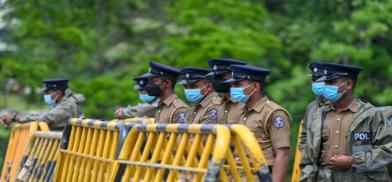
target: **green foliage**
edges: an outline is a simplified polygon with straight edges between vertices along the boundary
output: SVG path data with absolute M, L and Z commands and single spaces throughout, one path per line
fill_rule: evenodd
M 355 90 L 357 96 L 361 97 L 377 105 L 392 105 L 391 75 L 392 71 L 392 1 L 368 1 L 364 0 L 338 1 L 319 0 L 309 1 L 296 0 L 284 1 L 266 0 L 262 1 L 248 0 L 239 1 L 231 0 L 207 1 L 187 0 L 165 1 L 118 0 L 76 1 L 60 0 L 56 1 L 42 0 L 32 0 L 28 1 L 12 0 L 0 5 L 2 9 L 11 10 L 4 18 L 11 35 L 2 40 L 18 48 L 14 51 L 0 52 L 0 79 L 14 78 L 23 84 L 33 88 L 42 85 L 41 80 L 52 77 L 67 77 L 71 79 L 71 88 L 86 95 L 87 101 L 83 108 L 84 113 L 89 117 L 111 119 L 116 107 L 139 103 L 136 92 L 132 90 L 133 83 L 132 78 L 147 71 L 147 62 L 153 60 L 179 67 L 207 67 L 207 60 L 216 57 L 225 57 L 245 60 L 250 64 L 270 68 L 272 72 L 267 84 L 267 92 L 269 96 L 289 110 L 294 120 L 292 131 L 294 144 L 298 123 L 302 119 L 305 107 L 314 97 L 310 90 L 308 63 L 313 60 L 327 60 L 362 66 L 363 70 Z M 42 103 L 42 98 L 34 92 L 26 98 L 29 103 Z M 182 97 L 182 86 L 176 88 Z

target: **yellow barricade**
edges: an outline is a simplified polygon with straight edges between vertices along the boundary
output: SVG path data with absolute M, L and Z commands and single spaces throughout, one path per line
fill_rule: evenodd
M 155 118 L 143 118 L 135 117 L 137 118 L 131 118 L 122 120 L 118 120 L 121 122 L 126 123 L 146 123 L 151 124 L 155 123 Z
M 18 173 L 17 177 L 17 181 L 52 181 L 53 176 L 56 163 L 56 159 L 59 151 L 60 141 L 62 136 L 62 132 L 42 132 L 38 131 L 33 134 L 32 140 L 31 139 L 25 155 L 21 163 Z
M 302 121 L 299 128 L 297 143 L 295 157 L 293 169 L 292 175 L 291 182 L 298 182 L 300 181 L 301 171 L 300 165 L 301 159 L 301 153 L 299 149 L 300 142 L 301 138 L 302 128 Z
M 7 151 L 4 162 L 2 171 L 1 180 L 3 182 L 10 181 L 14 181 L 16 176 L 15 176 L 19 165 L 21 161 L 30 139 L 35 131 L 49 131 L 47 124 L 43 122 L 30 122 L 23 124 L 16 124 L 13 128 L 9 140 L 8 144 Z
M 224 169 L 228 172 L 221 172 L 221 179 L 227 182 L 225 173 L 229 174 L 233 179 L 229 181 L 249 181 L 251 182 L 256 181 L 257 177 L 260 181 L 266 182 L 267 181 L 272 181 L 270 171 L 260 145 L 258 143 L 252 132 L 244 125 L 230 125 L 229 127 L 231 131 L 232 137 L 230 146 L 232 146 L 226 154 L 226 158 L 227 164 Z
M 242 125 L 234 125 L 229 128 L 223 125 L 196 125 L 174 124 L 140 124 L 133 127 L 126 139 L 118 159 L 115 163 L 113 174 L 111 181 L 156 181 L 154 182 L 167 181 L 189 180 L 196 181 L 217 181 L 218 179 L 222 181 L 227 181 L 232 178 L 236 181 L 241 181 L 240 168 L 245 171 L 245 176 L 248 181 L 255 181 L 255 174 L 266 181 L 270 181 L 270 175 L 260 148 L 255 138 L 248 128 Z M 233 144 L 230 144 L 231 135 L 233 135 Z M 234 146 L 232 151 L 230 146 Z M 226 159 L 227 165 L 224 164 Z
M 118 122 L 109 122 L 87 119 L 71 119 L 69 124 L 64 131 L 63 137 L 61 142 L 59 155 L 57 159 L 57 164 L 55 172 L 54 181 L 70 181 L 74 182 L 78 181 L 108 181 L 111 175 L 112 167 L 114 161 L 118 155 L 124 139 L 129 131 L 130 125 L 122 124 Z

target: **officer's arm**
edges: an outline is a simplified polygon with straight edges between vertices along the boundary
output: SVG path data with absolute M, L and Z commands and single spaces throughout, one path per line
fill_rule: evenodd
M 73 117 L 77 117 L 75 116 L 73 116 L 74 110 L 75 112 L 77 105 L 74 103 L 68 102 L 65 102 L 61 103 L 49 111 L 47 112 L 42 113 L 39 120 L 47 122 L 48 124 L 52 123 L 61 122 L 67 121 Z
M 379 169 L 392 162 L 392 134 L 391 132 L 392 128 L 380 111 L 376 111 L 371 121 L 370 119 L 373 133 L 372 149 L 369 150 L 368 147 L 363 146 L 364 151 L 357 152 L 352 155 L 353 159 L 353 167 L 357 169 L 358 172 L 369 171 L 373 171 Z
M 123 114 L 125 118 L 140 117 L 154 117 L 158 107 L 156 103 L 152 104 L 142 103 L 144 104 L 139 104 L 135 106 L 131 107 L 128 107 L 123 110 Z
M 200 124 L 218 124 L 219 115 L 224 114 L 221 111 L 221 110 L 220 106 L 213 106 L 209 108 L 204 112 L 204 113 L 200 121 Z
M 172 117 L 172 121 L 169 122 L 174 123 L 180 124 L 181 123 L 186 123 L 186 116 L 189 111 L 189 108 L 187 107 L 180 107 L 182 108 L 178 108 L 175 112 Z
M 276 155 L 274 159 L 273 167 L 272 172 L 272 177 L 273 181 L 284 181 L 284 179 L 287 174 L 288 165 L 289 161 L 290 145 L 290 136 L 291 120 L 289 116 L 285 112 L 281 111 L 277 111 L 273 113 L 273 117 L 269 118 L 268 127 L 272 145 Z
M 287 173 L 288 165 L 290 157 L 290 149 L 287 147 L 283 148 L 280 148 L 275 151 L 276 152 L 276 156 L 274 162 L 272 172 L 272 178 L 274 182 L 283 182 Z
M 15 119 L 16 121 L 20 123 L 24 123 L 32 121 L 42 121 L 41 116 L 41 114 L 19 114 Z

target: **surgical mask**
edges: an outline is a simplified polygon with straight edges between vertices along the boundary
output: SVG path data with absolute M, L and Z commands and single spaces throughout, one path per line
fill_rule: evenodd
M 139 99 L 146 103 L 151 103 L 157 98 L 155 96 L 151 96 L 147 94 L 139 94 Z
M 45 94 L 44 97 L 44 102 L 49 105 L 51 105 L 55 104 L 55 98 L 54 100 L 50 94 Z
M 236 102 L 242 103 L 246 103 L 251 95 L 255 92 L 254 91 L 248 95 L 245 93 L 245 89 L 251 86 L 252 84 L 253 86 L 253 83 L 249 85 L 244 88 L 240 87 L 231 87 L 230 90 L 230 95 L 232 99 Z
M 323 97 L 329 101 L 334 102 L 338 101 L 346 91 L 344 91 L 341 93 L 339 93 L 339 87 L 346 84 L 347 81 L 338 86 L 330 85 L 325 85 L 323 91 Z
M 185 95 L 187 100 L 194 103 L 199 102 L 201 99 L 202 101 L 203 95 L 201 94 L 201 90 L 205 88 L 208 85 L 205 85 L 205 86 L 201 88 L 191 89 L 185 89 Z
M 162 94 L 162 90 L 159 86 L 159 84 L 152 83 L 148 83 L 145 88 L 147 90 L 147 94 L 151 96 L 161 96 Z
M 312 89 L 313 93 L 317 96 L 323 96 L 323 91 L 325 86 L 325 82 L 315 82 L 313 83 L 312 84 Z

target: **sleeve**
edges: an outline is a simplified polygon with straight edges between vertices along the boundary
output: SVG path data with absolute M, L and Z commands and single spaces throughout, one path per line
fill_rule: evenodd
M 373 171 L 381 168 L 392 162 L 392 134 L 391 132 L 392 128 L 387 122 L 385 118 L 380 111 L 375 111 L 374 116 L 367 116 L 372 118 L 370 120 L 373 132 L 372 148 L 369 150 L 352 154 L 354 160 L 353 167 L 357 169 L 358 172 Z
M 49 124 L 49 125 L 55 123 L 60 122 L 64 122 L 73 117 L 75 117 L 74 115 L 74 111 L 75 111 L 77 107 L 75 103 L 67 102 L 65 102 L 58 105 L 52 109 L 44 112 L 40 114 L 25 114 L 21 116 L 19 122 L 39 121 L 43 121 Z
M 17 122 L 24 123 L 32 121 L 38 121 L 42 120 L 40 115 L 42 114 L 22 114 L 21 113 L 20 118 Z
M 312 137 L 312 133 L 309 126 L 308 128 L 308 125 L 313 121 L 309 121 L 309 119 L 314 119 L 315 113 L 320 111 L 318 110 L 313 110 L 314 106 L 312 102 L 306 109 L 303 121 L 301 124 L 302 129 L 299 148 L 300 148 L 301 152 L 301 159 L 300 163 L 301 169 L 301 175 L 300 180 L 301 182 L 305 182 L 307 181 L 312 182 L 316 181 L 317 174 L 318 168 L 314 163 L 313 165 L 313 151 L 311 143 L 313 142 Z M 311 113 L 312 117 L 308 117 Z
M 123 112 L 123 116 L 126 118 L 139 117 L 155 117 L 155 114 L 158 108 L 159 107 L 155 104 L 150 104 L 142 103 L 144 104 L 139 104 L 135 106 L 125 108 Z
M 186 120 L 186 116 L 189 110 L 189 108 L 185 107 L 180 107 L 182 108 L 178 108 L 173 115 L 172 119 L 172 123 L 184 123 L 186 122 L 185 118 Z
M 283 111 L 279 110 L 275 111 L 269 119 L 269 121 L 267 124 L 268 130 L 269 128 L 269 133 L 273 149 L 276 150 L 280 148 L 290 147 L 290 131 L 291 121 L 290 117 Z
M 218 120 L 220 115 L 223 114 L 221 106 L 212 106 L 208 108 L 207 108 L 202 117 L 200 121 L 200 124 L 218 124 Z

